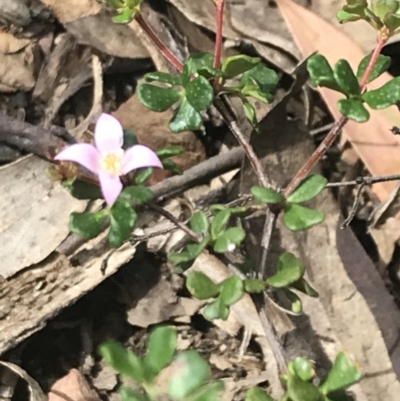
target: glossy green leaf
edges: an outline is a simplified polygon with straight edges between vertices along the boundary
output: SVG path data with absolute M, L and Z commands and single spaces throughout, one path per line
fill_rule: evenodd
M 152 379 L 158 375 L 161 370 L 168 366 L 171 363 L 177 347 L 177 332 L 175 328 L 170 326 L 161 326 L 156 328 L 150 333 L 148 341 L 147 352 L 143 360 L 145 370 L 151 372 L 150 378 Z
M 296 282 L 302 278 L 305 272 L 305 266 L 303 262 L 292 254 L 285 252 L 279 258 L 277 268 L 277 272 L 271 277 L 267 279 L 267 284 L 273 287 L 277 288 L 281 288 L 286 287 Z
M 196 298 L 202 300 L 216 297 L 220 291 L 219 286 L 214 283 L 209 277 L 202 273 L 194 271 L 195 272 L 189 272 L 187 278 L 186 282 L 186 286 L 190 293 Z
M 288 389 L 287 391 L 289 396 L 292 401 L 322 401 L 322 395 L 318 388 L 312 384 L 308 382 L 303 380 L 296 375 L 290 375 L 288 382 Z
M 283 288 L 283 290 L 286 296 L 287 297 L 291 304 L 291 311 L 294 313 L 299 314 L 303 312 L 303 307 L 302 302 L 299 296 L 293 292 L 286 288 Z
M 311 297 L 318 297 L 319 295 L 317 291 L 303 278 L 298 281 L 294 283 L 291 284 L 291 288 L 295 289 Z
M 397 0 L 372 0 L 371 4 L 372 8 L 372 10 L 378 18 L 382 21 L 384 21 L 387 14 L 395 13 L 398 9 L 399 8 L 399 4 Z
M 294 231 L 304 230 L 322 222 L 325 216 L 323 212 L 316 210 L 304 207 L 300 205 L 294 204 L 290 204 L 285 207 L 283 220 L 286 227 L 291 230 Z
M 253 82 L 257 84 L 261 90 L 265 93 L 271 93 L 275 88 L 279 79 L 277 74 L 274 70 L 267 68 L 264 64 L 260 63 L 254 67 L 250 70 L 243 73 L 241 80 L 241 86 L 243 87 L 247 85 L 248 83 Z
M 263 388 L 256 386 L 258 387 L 253 387 L 247 390 L 245 398 L 245 401 L 276 401 L 268 394 L 267 394 L 266 390 L 262 389 Z
M 400 27 L 400 16 L 397 12 L 396 14 L 392 13 L 394 14 L 389 14 L 385 17 L 384 22 L 385 26 L 391 31 L 393 32 L 399 29 Z
M 130 236 L 137 219 L 137 214 L 128 201 L 122 199 L 118 199 L 111 208 L 110 213 L 110 229 L 108 237 L 110 245 L 115 248 L 120 247 Z
M 69 226 L 70 231 L 84 238 L 88 239 L 97 237 L 103 229 L 106 221 L 109 215 L 108 210 L 102 210 L 95 212 L 81 212 L 83 213 L 74 212 L 70 215 Z
M 257 57 L 252 57 L 245 55 L 240 54 L 233 56 L 227 58 L 222 65 L 221 70 L 226 73 L 227 78 L 232 78 L 244 73 L 245 72 L 252 69 L 253 67 L 261 62 L 261 59 Z
M 227 306 L 222 302 L 220 297 L 219 296 L 216 300 L 209 304 L 204 308 L 203 314 L 204 318 L 210 321 L 217 319 L 227 320 L 229 316 L 229 307 Z
M 195 351 L 186 351 L 178 354 L 174 361 L 177 367 L 169 382 L 168 393 L 173 399 L 182 400 L 188 396 L 194 391 L 207 382 L 210 378 L 210 371 L 207 362 Z
M 132 388 L 122 387 L 119 393 L 121 397 L 122 401 L 148 401 L 148 397 L 144 394 L 138 391 L 131 389 Z
M 259 130 L 259 124 L 257 118 L 256 111 L 254 107 L 250 102 L 250 101 L 245 98 L 242 98 L 243 105 L 246 118 L 248 119 L 254 129 L 258 132 Z
M 218 382 L 213 382 L 205 384 L 201 388 L 190 395 L 190 401 L 222 401 L 221 394 L 225 387 L 224 381 L 216 381 Z
M 224 280 L 220 285 L 220 295 L 221 301 L 224 305 L 228 306 L 232 305 L 242 298 L 244 294 L 244 285 L 242 280 L 238 276 L 234 275 Z
M 328 394 L 334 391 L 347 388 L 354 384 L 359 382 L 362 376 L 362 372 L 358 364 L 348 353 L 344 352 L 340 352 L 337 356 L 334 363 L 332 368 L 329 373 L 327 377 L 320 387 L 320 389 L 324 394 Z
M 375 64 L 367 82 L 368 83 L 374 80 L 386 71 L 387 71 L 391 64 L 391 58 L 380 54 Z M 372 53 L 363 58 L 358 67 L 357 73 L 357 77 L 360 82 L 368 66 L 371 59 Z
M 191 217 L 189 221 L 189 224 L 191 228 L 195 233 L 199 234 L 208 232 L 209 227 L 209 223 L 207 215 L 202 211 L 196 211 Z
M 209 79 L 215 76 L 219 76 L 221 77 L 225 75 L 222 71 L 217 69 L 213 68 L 214 60 L 214 55 L 211 53 L 192 53 L 188 59 L 185 63 L 184 68 L 183 81 L 184 79 L 184 87 L 190 80 L 190 76 L 196 73 Z
M 147 82 L 151 82 L 156 81 L 173 85 L 182 85 L 182 79 L 179 75 L 175 75 L 158 71 L 152 71 L 154 72 L 147 73 L 144 77 L 146 81 Z
M 153 200 L 154 195 L 150 188 L 147 187 L 142 185 L 138 185 L 136 186 L 132 186 L 126 187 L 123 191 L 120 196 L 120 199 L 133 203 L 137 205 L 140 205 L 150 201 L 152 198 Z
M 135 171 L 135 182 L 137 185 L 141 185 L 145 183 L 151 176 L 153 173 L 153 168 L 150 167 L 141 169 Z
M 203 123 L 201 115 L 188 101 L 186 98 L 183 98 L 182 102 L 178 109 L 171 120 L 169 126 L 172 132 L 180 132 L 200 129 Z
M 215 242 L 214 247 L 214 251 L 220 253 L 224 253 L 229 251 L 232 252 L 237 246 L 241 244 L 241 243 L 245 237 L 245 231 L 240 227 L 233 227 L 228 229 L 224 232 L 220 234 Z
M 363 99 L 371 108 L 376 109 L 384 109 L 396 104 L 400 101 L 400 77 L 396 77 L 378 89 L 369 91 L 362 95 Z
M 268 104 L 273 102 L 273 96 L 268 92 L 264 91 L 260 85 L 260 84 L 249 81 L 241 90 L 241 94 L 244 96 L 249 96 Z
M 362 100 L 356 99 L 340 99 L 337 104 L 339 111 L 346 117 L 357 122 L 361 123 L 365 122 L 369 120 L 370 114 L 363 104 Z
M 247 293 L 260 293 L 264 291 L 267 287 L 267 285 L 265 281 L 258 279 L 254 278 L 244 279 L 244 288 Z
M 314 86 L 321 86 L 329 88 L 335 90 L 339 90 L 339 86 L 336 82 L 334 75 L 333 70 L 325 56 L 318 54 L 313 54 L 307 61 L 307 69 L 310 75 L 311 81 Z
M 231 211 L 230 213 L 229 209 L 224 209 L 217 213 L 213 220 L 211 224 L 211 235 L 214 240 L 216 240 L 219 235 L 225 230 L 231 216 Z
M 187 84 L 185 88 L 187 101 L 191 104 L 194 109 L 199 112 L 205 110 L 210 107 L 213 102 L 214 96 L 214 90 L 211 84 L 206 78 L 202 76 L 198 76 Z
M 308 381 L 312 380 L 315 376 L 315 372 L 314 365 L 312 362 L 305 358 L 301 357 L 296 357 L 289 365 L 289 370 L 293 373 L 291 374 L 295 374 L 298 376 L 304 381 Z
M 107 364 L 114 368 L 119 373 L 132 378 L 138 382 L 141 383 L 145 381 L 145 372 L 143 364 L 141 360 L 131 351 L 127 349 L 121 344 L 117 342 L 113 341 L 107 341 L 99 347 L 99 354 L 103 357 Z
M 160 157 L 158 158 L 163 159 L 171 157 L 182 154 L 185 150 L 184 147 L 180 146 L 170 146 L 159 150 L 155 153 Z
M 361 89 L 358 80 L 353 71 L 348 61 L 341 58 L 336 64 L 333 72 L 336 82 L 340 88 L 341 92 L 349 96 L 355 96 L 361 94 Z
M 170 88 L 166 88 L 147 83 L 143 83 L 137 88 L 137 92 L 139 100 L 147 107 L 151 110 L 157 112 L 163 112 L 167 110 L 171 107 L 181 99 L 182 95 L 178 90 Z
M 326 186 L 328 182 L 326 178 L 319 174 L 311 175 L 302 181 L 300 184 L 287 199 L 288 202 L 295 203 L 299 203 L 306 202 L 312 199 L 318 195 Z
M 266 188 L 259 186 L 255 186 L 251 188 L 251 192 L 254 197 L 257 201 L 261 203 L 278 204 L 285 202 L 285 197 L 277 191 L 271 188 Z
M 91 200 L 102 199 L 103 197 L 101 190 L 99 186 L 89 182 L 84 181 L 77 179 L 73 180 L 68 180 L 63 183 L 63 185 L 74 198 L 85 200 Z

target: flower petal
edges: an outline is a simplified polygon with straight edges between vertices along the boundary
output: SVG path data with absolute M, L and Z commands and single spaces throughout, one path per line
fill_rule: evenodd
M 80 143 L 69 146 L 57 154 L 54 158 L 56 160 L 66 161 L 70 161 L 78 163 L 93 173 L 97 175 L 99 171 L 100 161 L 100 154 L 98 150 L 93 145 L 85 143 Z
M 159 158 L 156 153 L 149 148 L 143 145 L 135 145 L 126 150 L 124 155 L 122 173 L 126 174 L 131 171 L 139 168 L 150 167 L 157 167 L 162 168 L 163 166 Z
M 102 192 L 105 200 L 108 206 L 112 206 L 117 199 L 121 192 L 123 187 L 121 180 L 118 176 L 113 176 L 109 174 L 104 172 L 99 172 L 99 179 Z
M 100 152 L 100 153 L 111 152 L 118 150 L 122 147 L 123 141 L 123 129 L 121 125 L 118 120 L 111 115 L 102 112 L 96 123 L 95 130 L 95 140 L 96 146 Z

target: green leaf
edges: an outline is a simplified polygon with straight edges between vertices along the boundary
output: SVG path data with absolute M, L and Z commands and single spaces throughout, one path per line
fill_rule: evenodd
M 244 286 L 245 292 L 250 293 L 262 293 L 267 287 L 267 285 L 265 281 L 258 279 L 254 278 L 244 279 Z
M 143 83 L 137 88 L 137 92 L 139 100 L 147 107 L 151 110 L 157 112 L 163 112 L 167 110 L 171 107 L 181 99 L 182 95 L 178 90 L 170 88 L 166 88 L 158 86 L 151 84 Z
M 245 98 L 242 98 L 242 99 L 244 110 L 246 117 L 249 121 L 254 129 L 258 132 L 259 130 L 259 124 L 257 118 L 256 111 L 252 104 Z
M 100 187 L 92 183 L 84 181 L 77 179 L 63 181 L 63 185 L 72 196 L 78 199 L 86 200 L 87 199 L 91 200 L 102 199 L 103 197 Z
M 271 188 L 266 188 L 259 186 L 255 186 L 251 188 L 251 192 L 254 197 L 258 202 L 262 203 L 275 204 L 279 204 L 285 202 L 285 197 L 277 191 Z
M 260 63 L 254 67 L 250 70 L 243 73 L 241 80 L 241 86 L 243 87 L 252 82 L 258 84 L 259 88 L 265 93 L 271 93 L 275 88 L 279 79 L 277 74 L 274 70 L 267 68 L 264 64 Z
M 220 234 L 224 231 L 229 221 L 231 216 L 231 211 L 230 213 L 229 209 L 224 209 L 216 214 L 211 224 L 211 235 L 214 241 L 215 240 L 216 240 Z
M 152 379 L 158 375 L 161 371 L 171 363 L 177 347 L 177 333 L 175 328 L 170 326 L 161 326 L 154 329 L 149 336 L 148 343 L 147 352 L 143 360 L 146 370 L 148 370 L 152 373 L 151 378 Z
M 107 364 L 114 368 L 119 373 L 132 378 L 138 382 L 141 383 L 145 381 L 145 377 L 144 368 L 141 360 L 131 351 L 127 349 L 119 343 L 114 341 L 107 341 L 99 347 L 99 354 L 103 357 Z
M 336 15 L 337 18 L 340 23 L 343 23 L 357 21 L 363 18 L 356 14 L 349 13 L 343 10 L 339 10 Z
M 298 295 L 286 288 L 282 288 L 284 292 L 291 304 L 291 308 L 292 312 L 298 314 L 302 313 L 303 309 L 302 301 Z
M 318 54 L 313 54 L 307 61 L 307 67 L 313 86 L 321 86 L 329 88 L 335 90 L 339 90 L 338 84 L 336 82 L 334 75 L 333 70 L 330 65 L 325 56 Z
M 304 179 L 301 183 L 287 199 L 288 202 L 293 203 L 300 203 L 308 201 L 312 199 L 318 195 L 326 186 L 329 181 L 321 175 L 315 174 Z
M 229 57 L 225 60 L 221 68 L 223 72 L 225 72 L 227 78 L 232 78 L 252 69 L 253 67 L 261 62 L 261 59 L 257 57 L 252 57 L 245 55 L 237 55 Z
M 169 124 L 171 131 L 176 133 L 185 131 L 196 130 L 202 126 L 203 122 L 201 114 L 190 104 L 186 98 L 183 98 L 182 102 Z
M 213 101 L 214 97 L 214 89 L 206 78 L 202 76 L 198 76 L 187 84 L 185 88 L 187 101 L 192 105 L 195 110 L 199 112 L 205 110 L 210 107 Z
M 295 204 L 290 204 L 285 207 L 284 216 L 283 220 L 286 227 L 291 230 L 294 231 L 304 230 L 322 222 L 325 216 L 323 212 Z
M 196 298 L 202 300 L 216 297 L 220 291 L 219 286 L 214 283 L 209 277 L 204 274 L 200 272 L 194 272 L 189 272 L 187 278 L 186 282 L 186 286 L 190 293 Z
M 319 295 L 317 291 L 312 287 L 311 288 L 310 284 L 303 278 L 298 281 L 292 284 L 291 283 L 291 288 L 295 289 L 311 297 L 318 297 Z
M 123 144 L 122 148 L 125 150 L 129 149 L 128 148 L 138 144 L 138 140 L 136 134 L 130 129 L 124 129 L 123 132 Z
M 110 245 L 115 248 L 120 247 L 130 236 L 137 219 L 137 214 L 128 201 L 122 199 L 118 199 L 111 208 L 110 213 L 110 229 L 108 237 Z
M 70 215 L 69 226 L 70 231 L 84 238 L 88 238 L 88 239 L 97 237 L 103 229 L 109 214 L 108 210 L 102 210 L 95 212 L 81 212 L 83 213 L 74 212 Z
M 350 65 L 347 60 L 341 59 L 336 64 L 333 71 L 335 79 L 342 93 L 343 93 L 349 96 L 355 96 L 361 94 L 361 89 L 357 78 L 352 70 Z
M 400 102 L 400 77 L 396 77 L 378 89 L 369 91 L 362 95 L 363 99 L 371 108 L 376 109 L 384 109 L 389 107 L 399 102 Z
M 215 215 L 219 212 L 223 210 L 228 210 L 231 214 L 232 215 L 239 215 L 245 213 L 246 213 L 247 209 L 245 206 L 231 207 L 227 207 L 226 205 L 220 204 L 215 204 L 210 206 L 210 211 Z
M 136 15 L 136 11 L 133 9 L 128 8 L 124 8 L 120 13 L 112 18 L 113 22 L 120 24 L 127 24 L 131 22 L 135 17 Z
M 315 376 L 314 364 L 310 361 L 309 360 L 302 357 L 296 357 L 289 365 L 289 370 L 293 373 L 291 374 L 295 374 L 299 377 L 304 381 L 308 381 L 312 380 Z
M 189 262 L 197 258 L 208 244 L 211 238 L 206 237 L 199 243 L 195 243 L 189 244 L 184 248 L 185 250 L 179 253 L 170 253 L 167 258 L 173 263 L 177 264 Z
M 221 401 L 221 394 L 225 387 L 224 381 L 218 381 L 216 382 L 208 383 L 202 386 L 201 388 L 190 395 L 190 401 Z
M 368 83 L 374 80 L 386 71 L 390 67 L 391 63 L 391 58 L 383 55 L 379 55 L 379 56 L 368 79 L 367 83 Z M 371 59 L 372 53 L 363 58 L 358 67 L 357 73 L 357 77 L 360 82 L 368 66 Z
M 145 183 L 150 177 L 153 173 L 153 168 L 150 167 L 141 169 L 135 171 L 135 182 L 137 185 L 141 185 Z
M 342 99 L 337 102 L 339 111 L 345 116 L 350 119 L 360 123 L 365 122 L 369 120 L 370 115 L 368 111 L 363 104 L 362 100 L 356 99 Z
M 216 300 L 209 304 L 204 308 L 203 314 L 204 318 L 210 321 L 217 319 L 227 320 L 229 316 L 229 307 L 227 306 L 222 302 L 220 297 L 219 296 Z
M 205 233 L 208 232 L 209 227 L 209 223 L 207 215 L 202 211 L 196 211 L 191 217 L 189 221 L 189 224 L 192 230 L 197 234 Z
M 317 387 L 310 383 L 301 379 L 301 378 L 296 375 L 290 375 L 288 382 L 288 392 L 287 390 L 289 396 L 292 401 L 321 401 L 322 397 L 321 393 Z
M 328 394 L 337 390 L 344 389 L 349 387 L 354 384 L 360 382 L 362 375 L 362 371 L 357 363 L 349 354 L 344 352 L 340 352 L 337 356 L 334 363 L 332 368 L 328 374 L 327 378 L 320 387 L 320 389 L 324 394 Z
M 396 30 L 400 27 L 400 15 L 396 13 L 397 14 L 389 14 L 385 17 L 384 22 L 384 23 L 389 30 L 393 32 Z
M 171 171 L 173 174 L 178 175 L 182 175 L 183 173 L 183 171 L 176 163 L 169 159 L 165 159 L 167 160 L 162 160 L 163 166 L 164 169 L 167 170 Z
M 171 157 L 182 154 L 185 150 L 184 147 L 180 146 L 169 146 L 171 147 L 166 147 L 157 151 L 156 154 L 160 157 L 158 158 L 163 159 Z
M 297 258 L 291 253 L 284 252 L 279 258 L 277 268 L 277 272 L 271 277 L 267 279 L 267 284 L 273 287 L 277 288 L 281 288 L 286 287 L 296 282 L 302 278 L 305 272 L 305 266 L 301 260 Z
M 244 285 L 242 280 L 238 276 L 234 275 L 224 280 L 220 285 L 220 298 L 222 303 L 227 306 L 231 306 L 232 305 L 241 299 L 244 294 Z
M 140 185 L 136 185 L 138 186 L 132 186 L 126 187 L 123 191 L 120 196 L 120 199 L 129 202 L 135 203 L 136 205 L 140 205 L 145 203 L 151 200 L 154 196 L 153 192 L 147 187 Z
M 382 21 L 384 21 L 387 14 L 395 13 L 398 9 L 399 8 L 399 4 L 397 0 L 373 0 L 371 6 L 372 4 L 372 10 L 378 18 Z
M 203 76 L 208 79 L 217 76 L 222 77 L 226 75 L 220 70 L 213 68 L 214 60 L 214 55 L 210 53 L 200 53 L 193 53 L 184 64 L 183 83 L 184 87 L 190 80 L 190 76 L 194 74 L 198 74 Z
M 154 71 L 154 72 L 147 73 L 144 77 L 146 81 L 147 82 L 151 82 L 156 81 L 169 84 L 179 86 L 177 85 L 182 85 L 182 79 L 180 76 L 162 72 L 158 71 Z
M 263 88 L 257 82 L 257 84 L 251 81 L 250 81 L 246 83 L 246 85 L 242 87 L 241 91 L 240 91 L 243 96 L 250 96 L 256 99 L 268 104 L 272 102 L 273 101 L 273 97 L 269 92 L 265 92 Z
M 122 401 L 148 401 L 148 397 L 144 394 L 138 391 L 136 391 L 130 388 L 122 387 L 119 393 L 121 397 Z
M 247 390 L 246 394 L 245 401 L 276 401 L 268 394 L 267 394 L 265 390 L 260 387 L 256 386 L 258 387 L 253 387 Z
M 195 351 L 187 351 L 179 353 L 174 362 L 176 369 L 174 370 L 174 374 L 170 379 L 169 384 L 168 393 L 173 399 L 181 400 L 185 398 L 204 384 L 210 379 L 210 371 L 207 362 Z
M 215 242 L 214 247 L 214 251 L 220 253 L 224 253 L 228 251 L 233 251 L 237 246 L 241 244 L 241 243 L 245 237 L 245 231 L 240 227 L 233 227 L 228 229 L 224 232 L 220 234 Z

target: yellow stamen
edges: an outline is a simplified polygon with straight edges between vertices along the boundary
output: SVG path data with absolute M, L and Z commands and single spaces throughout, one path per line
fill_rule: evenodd
M 101 168 L 107 172 L 111 175 L 115 176 L 119 176 L 122 175 L 123 159 L 124 152 L 121 148 L 120 150 L 114 152 L 110 152 L 103 155 L 100 164 L 101 164 Z

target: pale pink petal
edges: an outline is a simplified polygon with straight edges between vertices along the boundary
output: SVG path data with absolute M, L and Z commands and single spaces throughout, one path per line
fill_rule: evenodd
M 100 154 L 98 150 L 93 145 L 85 143 L 80 143 L 69 146 L 57 154 L 54 158 L 56 160 L 66 161 L 70 161 L 78 163 L 93 173 L 97 175 L 99 171 L 100 163 Z
M 159 158 L 156 153 L 149 148 L 143 145 L 135 145 L 126 150 L 124 155 L 122 173 L 126 174 L 131 171 L 139 168 L 150 167 L 156 167 L 163 168 L 162 164 Z
M 103 112 L 98 119 L 96 123 L 95 130 L 95 142 L 98 149 L 100 153 L 111 152 L 115 151 L 121 148 L 123 143 L 123 129 L 121 125 L 117 119 L 110 115 Z
M 113 176 L 105 172 L 99 172 L 99 179 L 102 192 L 105 200 L 108 205 L 112 206 L 120 194 L 122 190 L 123 186 L 121 181 L 118 176 Z

